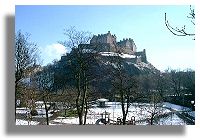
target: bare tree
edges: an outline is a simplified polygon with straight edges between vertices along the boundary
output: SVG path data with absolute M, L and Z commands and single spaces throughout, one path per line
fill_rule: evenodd
M 30 70 L 34 70 L 30 68 L 33 66 L 37 63 L 38 55 L 38 51 L 36 47 L 36 44 L 34 43 L 29 42 L 29 36 L 31 35 L 25 34 L 27 35 L 22 34 L 21 30 L 20 32 L 19 30 L 15 36 L 15 82 L 16 86 L 18 85 L 21 80 L 27 76 L 28 73 L 29 75 Z
M 111 62 L 110 63 L 113 67 L 114 68 L 110 70 L 112 77 L 113 81 L 112 79 L 113 93 L 114 91 L 115 95 L 119 96 L 119 99 L 121 103 L 122 111 L 122 116 L 123 114 L 122 122 L 124 126 L 126 124 L 126 120 L 129 110 L 131 103 L 132 102 L 136 101 L 140 97 L 138 93 L 138 82 L 136 76 L 132 75 L 130 75 L 127 71 L 124 66 L 125 61 L 124 59 L 120 57 L 120 51 L 119 53 L 118 51 L 117 56 L 111 58 Z
M 88 43 L 88 42 L 91 38 L 91 33 L 89 32 L 83 31 L 79 31 L 74 27 L 70 27 L 69 29 L 65 29 L 64 31 L 64 35 L 66 35 L 68 39 L 67 41 L 61 42 L 61 43 L 67 47 L 73 48 L 72 49 L 71 53 L 67 55 L 69 61 L 66 63 L 71 72 L 69 76 L 70 81 L 75 85 L 76 90 L 77 94 L 76 101 L 76 107 L 79 119 L 79 124 L 81 125 L 86 123 L 86 119 L 83 123 L 83 119 L 84 115 L 86 118 L 87 110 L 87 105 L 88 91 L 90 83 L 94 78 L 92 75 L 91 68 L 92 70 L 92 64 L 95 62 L 97 54 L 93 52 L 87 51 L 87 48 L 79 44 L 83 44 Z
M 195 36 L 195 33 L 190 33 L 186 30 L 186 26 L 185 25 L 181 28 L 171 26 L 167 18 L 167 14 L 165 12 L 165 24 L 167 28 L 173 35 L 180 36 Z M 191 5 L 190 7 L 190 11 L 189 16 L 186 17 L 190 19 L 191 19 L 191 23 L 195 26 L 195 14 L 194 7 L 193 9 Z
M 167 71 L 168 77 L 168 92 L 171 92 L 171 98 L 168 99 L 168 101 L 179 105 L 191 107 L 191 101 L 194 101 L 195 99 L 195 72 L 191 70 L 182 71 L 180 70 L 169 70 Z
M 165 86 L 165 80 L 162 74 L 160 73 L 154 73 L 152 74 L 145 74 L 140 76 L 140 91 L 142 95 L 143 93 L 143 98 L 142 102 L 148 103 L 144 105 L 143 104 L 141 108 L 140 106 L 141 111 L 141 115 L 144 115 L 146 118 L 149 124 L 152 125 L 156 124 L 157 119 L 163 114 L 163 108 L 162 104 L 164 99 Z M 143 113 L 143 112 L 149 112 L 144 114 Z
M 59 43 L 63 44 L 65 47 L 76 48 L 81 44 L 85 44 L 89 42 L 91 38 L 91 33 L 87 31 L 81 31 L 77 30 L 75 26 L 71 26 L 71 27 L 64 29 L 64 34 L 67 38 L 67 40 L 65 41 L 60 41 Z
M 17 99 L 21 99 L 24 97 L 31 97 L 28 95 L 27 94 L 31 92 L 28 92 L 26 95 L 25 92 L 28 87 L 27 87 L 28 85 L 30 90 L 30 86 L 28 84 L 30 77 L 34 71 L 37 66 L 38 60 L 39 60 L 38 51 L 36 47 L 36 44 L 29 41 L 29 34 L 25 34 L 25 35 L 20 31 L 18 31 L 15 35 L 15 106 L 16 104 Z M 16 109 L 16 106 L 15 107 Z
M 65 118 L 67 115 L 67 110 L 71 110 L 75 108 L 75 105 L 74 107 L 76 98 L 77 94 L 76 96 L 77 91 L 76 90 L 73 86 L 68 86 L 66 85 L 60 89 L 57 93 L 58 95 L 59 93 L 58 98 L 59 103 L 61 103 L 62 107 L 61 105 L 61 109 L 65 112 L 64 113 Z
M 96 59 L 94 54 L 89 54 L 83 53 L 80 48 L 73 53 L 72 52 L 71 61 L 71 68 L 72 74 L 74 78 L 75 86 L 77 90 L 77 94 L 76 103 L 77 110 L 79 117 L 79 124 L 83 124 L 82 120 L 83 114 L 87 114 L 87 110 L 84 109 L 87 109 L 87 102 L 89 86 L 92 80 L 94 80 L 93 73 L 90 71 L 95 60 Z
M 147 111 L 149 114 L 149 119 L 148 117 L 149 121 L 149 124 L 152 125 L 156 123 L 156 121 L 159 117 L 159 116 L 163 114 L 163 107 L 162 105 L 163 99 L 160 95 L 159 93 L 151 92 L 153 93 L 149 96 L 150 98 L 150 104 L 148 108 L 147 107 Z
M 52 97 L 53 95 L 52 90 L 53 92 L 54 75 L 54 70 L 52 65 L 48 65 L 44 67 L 43 68 L 42 70 L 37 72 L 35 76 L 35 78 L 37 81 L 37 86 L 39 91 L 38 96 L 39 96 L 38 99 L 42 100 L 44 104 L 45 108 L 46 122 L 48 126 L 49 124 L 49 117 L 48 115 L 50 110 L 53 105 L 51 101 L 52 101 Z

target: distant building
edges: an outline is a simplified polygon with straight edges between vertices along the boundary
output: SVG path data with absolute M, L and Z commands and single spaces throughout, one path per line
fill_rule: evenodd
M 135 43 L 134 43 L 133 39 L 129 38 L 130 39 L 125 39 L 121 40 L 118 42 L 116 41 L 117 37 L 116 36 L 111 34 L 109 30 L 108 33 L 104 34 L 93 35 L 92 39 L 90 40 L 90 44 L 80 44 L 79 46 L 83 47 L 81 48 L 96 50 L 94 51 L 101 52 L 119 52 L 124 54 L 133 55 L 134 55 L 135 62 L 143 62 L 147 63 L 146 52 L 145 48 L 143 51 L 137 52 L 137 48 Z

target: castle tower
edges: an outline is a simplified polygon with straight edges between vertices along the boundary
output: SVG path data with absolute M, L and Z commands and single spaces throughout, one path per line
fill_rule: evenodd
M 103 46 L 101 48 L 102 53 L 104 51 L 108 52 L 107 51 L 115 52 L 116 50 L 116 37 L 115 35 L 111 35 L 110 31 L 107 32 L 109 33 L 103 34 L 98 34 L 98 36 L 96 35 L 94 35 L 90 41 L 90 44 L 102 44 Z
M 122 52 L 129 54 L 134 54 L 137 50 L 136 46 L 133 40 L 134 39 L 128 38 L 130 39 L 124 39 L 119 41 L 121 42 L 117 42 L 118 47 L 122 50 Z
M 144 50 L 143 48 L 142 61 L 146 63 L 147 63 L 146 52 L 145 48 Z

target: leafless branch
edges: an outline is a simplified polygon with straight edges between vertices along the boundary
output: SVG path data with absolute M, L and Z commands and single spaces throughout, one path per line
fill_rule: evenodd
M 196 35 L 192 33 L 188 33 L 187 34 L 185 25 L 181 28 L 183 29 L 179 29 L 178 27 L 175 28 L 170 25 L 168 19 L 167 21 L 167 16 L 165 12 L 165 24 L 169 31 L 173 34 L 177 36 L 194 36 Z
M 66 29 L 64 29 L 64 35 L 67 35 L 65 36 L 69 39 L 68 40 L 63 42 L 62 41 L 58 42 L 64 45 L 64 46 L 72 48 L 77 47 L 78 47 L 79 44 L 84 44 L 88 43 L 91 38 L 91 32 L 85 31 L 79 31 L 74 27 L 76 26 L 72 26 Z

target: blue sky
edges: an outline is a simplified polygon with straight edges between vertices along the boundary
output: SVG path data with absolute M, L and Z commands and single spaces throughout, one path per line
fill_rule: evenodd
M 195 68 L 195 42 L 192 37 L 178 37 L 171 34 L 164 24 L 164 13 L 166 12 L 171 25 L 181 28 L 184 24 L 189 32 L 194 32 L 194 27 L 187 17 L 189 12 L 190 12 L 189 5 L 163 6 L 165 5 L 158 6 L 146 5 L 116 6 L 73 6 L 67 5 L 65 6 L 16 6 L 15 31 L 20 30 L 25 33 L 26 32 L 30 33 L 31 35 L 30 39 L 37 44 L 41 52 L 41 59 L 43 59 L 43 65 L 52 62 L 53 59 L 60 59 L 60 56 L 67 50 L 63 46 L 58 44 L 58 41 L 63 41 L 67 38 L 63 35 L 63 30 L 71 26 L 75 26 L 79 30 L 83 30 L 92 32 L 92 34 L 103 34 L 109 31 L 117 36 L 117 41 L 121 40 L 124 38 L 132 38 L 134 41 L 139 51 L 145 49 L 147 54 L 147 60 L 160 70 L 164 70 L 168 68 L 178 69 Z

